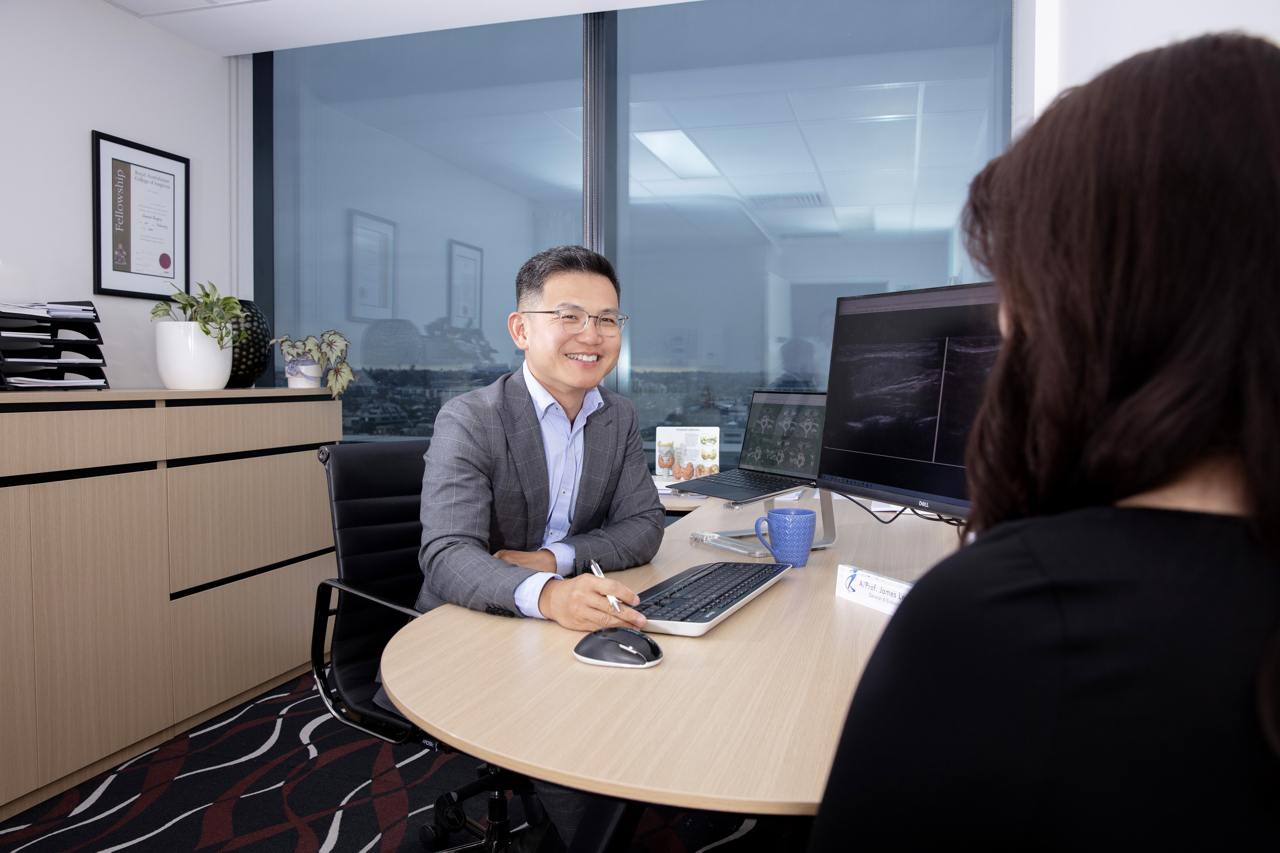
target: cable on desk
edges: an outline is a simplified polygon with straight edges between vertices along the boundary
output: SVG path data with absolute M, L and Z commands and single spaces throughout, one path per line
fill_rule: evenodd
M 924 520 L 942 523 L 955 527 L 964 527 L 964 522 L 958 519 L 942 516 L 939 514 L 923 514 L 917 511 L 913 508 L 909 508 L 912 514 Z
M 888 519 L 883 519 L 874 511 L 860 501 L 849 495 L 841 492 L 834 492 L 844 497 L 867 512 L 877 521 L 883 524 L 890 524 L 906 511 L 906 507 L 900 508 L 898 512 Z

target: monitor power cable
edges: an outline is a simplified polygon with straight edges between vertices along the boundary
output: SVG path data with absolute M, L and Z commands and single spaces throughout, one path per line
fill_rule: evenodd
M 879 514 L 868 506 L 852 496 L 841 492 L 833 492 L 847 499 L 871 515 L 871 517 L 882 524 L 890 524 L 905 512 L 907 508 L 903 507 L 887 519 L 881 518 Z
M 890 524 L 905 512 L 909 510 L 913 515 L 923 520 L 941 523 L 961 529 L 965 526 L 962 520 L 943 516 L 939 514 L 921 513 L 913 508 L 903 507 L 887 519 L 883 518 L 866 504 L 850 495 L 840 492 L 836 492 L 858 506 L 882 524 Z

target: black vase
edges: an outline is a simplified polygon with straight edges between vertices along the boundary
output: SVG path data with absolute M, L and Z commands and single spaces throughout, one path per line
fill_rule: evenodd
M 239 302 L 244 312 L 244 319 L 232 320 L 232 327 L 237 333 L 243 330 L 247 333 L 244 338 L 233 345 L 232 366 L 231 375 L 225 387 L 230 388 L 239 388 L 250 387 L 264 372 L 270 362 L 269 343 L 272 337 L 271 331 L 265 314 L 251 301 L 240 299 Z

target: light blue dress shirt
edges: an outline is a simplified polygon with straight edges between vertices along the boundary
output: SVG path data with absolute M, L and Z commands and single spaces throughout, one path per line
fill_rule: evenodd
M 560 541 L 568 534 L 576 502 L 584 455 L 584 425 L 588 416 L 604 405 L 597 387 L 588 391 L 577 417 L 572 424 L 558 402 L 531 374 L 526 363 L 521 370 L 538 417 L 547 461 L 549 489 L 549 511 L 541 547 L 552 552 L 556 557 L 557 573 L 537 572 L 519 585 L 515 592 L 515 605 L 527 617 L 545 618 L 537 606 L 541 592 L 546 583 L 554 579 L 563 579 L 563 575 L 572 570 L 576 548 Z

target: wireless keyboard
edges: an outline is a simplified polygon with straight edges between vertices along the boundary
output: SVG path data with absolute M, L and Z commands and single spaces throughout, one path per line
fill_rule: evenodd
M 647 617 L 644 631 L 689 636 L 701 636 L 776 582 L 792 565 L 780 563 L 731 563 L 723 562 L 695 566 L 641 592 L 640 603 L 635 609 Z

